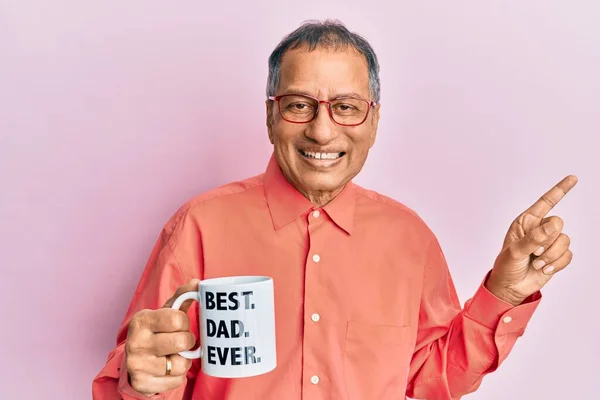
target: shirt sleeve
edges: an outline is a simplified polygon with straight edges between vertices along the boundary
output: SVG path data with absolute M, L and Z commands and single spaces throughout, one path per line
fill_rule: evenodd
M 541 293 L 537 292 L 515 307 L 499 299 L 484 287 L 489 271 L 473 297 L 467 301 L 462 309 L 444 256 L 437 240 L 433 239 L 427 253 L 427 261 L 424 271 L 424 279 L 419 318 L 419 325 L 415 349 L 411 363 L 406 396 L 411 398 L 420 399 L 453 400 L 476 390 L 480 385 L 484 376 L 496 370 L 506 358 L 519 337 L 523 335 L 526 327 L 541 299 Z
M 183 398 L 187 387 L 193 384 L 200 367 L 198 360 L 194 360 L 187 376 L 186 383 L 180 387 L 167 392 L 150 396 L 146 396 L 136 391 L 130 386 L 125 361 L 125 344 L 129 322 L 132 316 L 137 312 L 144 309 L 160 309 L 178 288 L 201 273 L 202 253 L 199 230 L 195 224 L 183 221 L 175 226 L 172 230 L 166 227 L 161 236 L 157 241 L 146 265 L 117 335 L 117 345 L 109 354 L 105 365 L 94 379 L 92 385 L 93 400 L 133 400 L 143 399 L 178 400 Z M 188 312 L 192 332 L 198 339 L 198 307 L 195 301 Z M 178 251 L 186 254 L 182 260 Z

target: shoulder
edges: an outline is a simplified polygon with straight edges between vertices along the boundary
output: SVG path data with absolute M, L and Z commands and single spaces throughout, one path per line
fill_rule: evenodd
M 206 191 L 195 196 L 189 199 L 179 207 L 169 220 L 165 226 L 165 230 L 171 231 L 186 218 L 194 218 L 199 215 L 207 213 L 214 213 L 224 209 L 231 210 L 243 205 L 258 201 L 264 201 L 264 173 L 241 180 L 231 182 Z
M 367 213 L 369 218 L 379 218 L 387 224 L 396 225 L 400 225 L 413 231 L 429 239 L 434 236 L 430 228 L 421 216 L 414 209 L 403 203 L 395 199 L 370 189 L 354 184 L 356 198 L 357 212 L 363 213 Z

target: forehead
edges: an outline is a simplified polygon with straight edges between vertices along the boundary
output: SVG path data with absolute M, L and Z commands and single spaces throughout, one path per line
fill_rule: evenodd
M 347 48 L 337 49 L 317 48 L 311 52 L 306 48 L 301 48 L 285 51 L 280 68 L 280 76 L 278 88 L 278 94 L 289 92 L 299 92 L 313 95 L 317 97 L 334 97 L 339 94 L 348 93 L 355 93 L 365 98 L 369 98 L 369 80 L 368 65 L 365 57 L 349 45 Z

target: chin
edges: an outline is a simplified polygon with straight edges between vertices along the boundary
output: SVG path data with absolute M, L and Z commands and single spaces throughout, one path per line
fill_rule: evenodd
M 345 181 L 341 179 L 329 179 L 322 177 L 315 177 L 315 179 L 308 179 L 302 180 L 303 186 L 307 191 L 314 192 L 334 192 L 342 188 Z

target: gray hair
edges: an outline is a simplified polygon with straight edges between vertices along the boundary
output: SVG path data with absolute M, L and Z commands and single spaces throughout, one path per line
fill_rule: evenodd
M 269 71 L 266 92 L 268 96 L 274 96 L 279 83 L 281 62 L 284 54 L 287 50 L 300 48 L 307 45 L 309 52 L 319 47 L 329 48 L 337 50 L 352 47 L 366 58 L 369 72 L 369 87 L 373 102 L 379 102 L 380 96 L 379 64 L 374 50 L 365 38 L 348 30 L 340 21 L 329 19 L 321 22 L 313 20 L 306 21 L 298 28 L 283 38 L 271 54 L 268 61 Z

